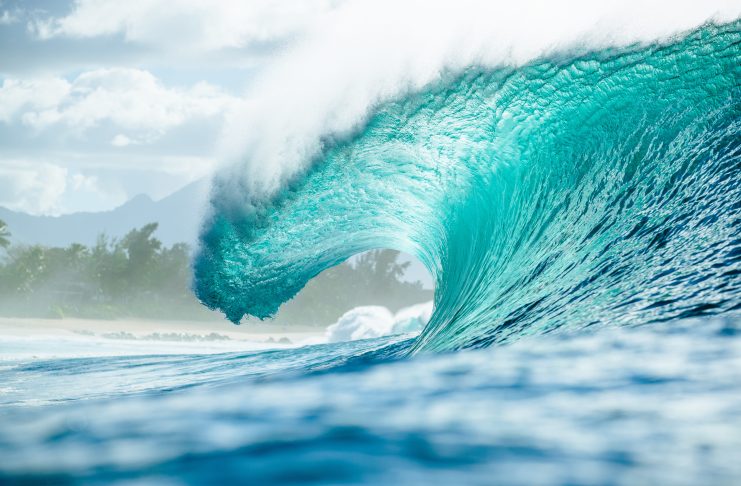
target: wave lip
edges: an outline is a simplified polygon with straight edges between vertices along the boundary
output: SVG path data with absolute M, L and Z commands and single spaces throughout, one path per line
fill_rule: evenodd
M 203 302 L 237 323 L 245 314 L 269 318 L 313 276 L 359 252 L 383 246 L 416 255 L 436 278 L 435 312 L 413 350 L 479 347 L 533 333 L 606 324 L 639 324 L 729 311 L 740 307 L 741 144 L 740 139 L 741 22 L 721 26 L 706 26 L 671 44 L 596 52 L 575 58 L 544 60 L 520 68 L 470 69 L 461 76 L 379 106 L 360 133 L 327 145 L 309 172 L 271 197 L 240 206 L 220 198 L 220 185 L 214 188 L 214 214 L 203 230 L 201 251 L 195 262 L 196 292 Z

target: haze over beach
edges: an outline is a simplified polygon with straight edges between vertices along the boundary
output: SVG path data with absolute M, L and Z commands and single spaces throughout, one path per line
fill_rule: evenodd
M 741 483 L 741 323 L 741 3 L 737 0 L 490 2 L 479 0 L 169 0 L 0 0 L 0 484 L 335 484 L 672 485 Z

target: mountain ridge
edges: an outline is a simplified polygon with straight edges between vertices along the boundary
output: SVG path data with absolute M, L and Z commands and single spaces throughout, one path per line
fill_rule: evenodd
M 144 194 L 136 195 L 120 206 L 111 210 L 98 212 L 79 212 L 56 216 L 37 216 L 0 207 L 0 220 L 5 221 L 12 234 L 11 241 L 15 244 L 37 244 L 45 246 L 66 247 L 73 243 L 79 243 L 90 246 L 95 243 L 100 234 L 104 234 L 111 238 L 121 238 L 132 229 L 153 222 L 160 223 L 156 235 L 166 246 L 181 242 L 192 244 L 196 242 L 201 218 L 206 204 L 209 186 L 208 180 L 204 179 L 192 183 L 159 200 L 155 200 Z

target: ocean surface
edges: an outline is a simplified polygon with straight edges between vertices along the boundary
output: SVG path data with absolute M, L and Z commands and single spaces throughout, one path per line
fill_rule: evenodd
M 137 484 L 299 483 L 584 485 L 599 484 L 741 484 L 741 138 L 741 22 L 703 27 L 667 42 L 540 59 L 521 67 L 471 68 L 376 107 L 368 122 L 347 136 L 327 138 L 315 163 L 267 198 L 255 196 L 226 175 L 217 176 L 194 267 L 196 295 L 236 324 L 245 316 L 270 317 L 319 272 L 369 248 L 393 248 L 417 257 L 435 279 L 434 311 L 421 333 L 283 349 L 233 352 L 6 359 L 0 362 L 0 482 L 116 483 Z
M 594 331 L 556 332 L 486 349 L 418 355 L 411 359 L 389 358 L 412 346 L 414 340 L 401 336 L 281 350 L 203 355 L 129 356 L 3 362 L 0 369 L 0 483 L 163 484 L 298 484 L 302 483 L 583 485 L 604 484 L 738 484 L 741 472 L 741 318 L 736 315 Z

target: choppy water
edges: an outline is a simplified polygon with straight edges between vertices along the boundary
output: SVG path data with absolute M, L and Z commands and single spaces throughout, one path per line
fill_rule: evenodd
M 383 358 L 411 345 L 411 341 L 395 338 L 284 350 L 210 355 L 88 358 L 4 364 L 0 374 L 4 388 L 0 419 L 0 482 L 47 481 L 104 484 L 136 480 L 138 484 L 301 483 L 444 484 L 738 484 L 741 474 L 741 318 L 728 316 L 723 318 L 687 320 L 648 326 L 530 337 L 510 345 L 397 360 Z

